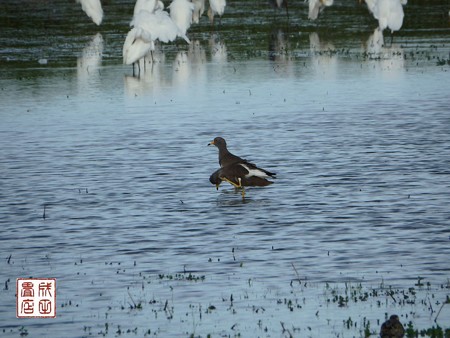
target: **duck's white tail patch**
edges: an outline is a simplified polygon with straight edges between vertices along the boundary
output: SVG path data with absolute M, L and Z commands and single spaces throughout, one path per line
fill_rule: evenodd
M 246 169 L 249 173 L 244 177 L 248 178 L 253 176 L 263 178 L 268 178 L 269 176 L 264 171 L 257 168 L 253 168 L 253 169 L 250 168 L 246 165 L 241 163 L 240 165 Z

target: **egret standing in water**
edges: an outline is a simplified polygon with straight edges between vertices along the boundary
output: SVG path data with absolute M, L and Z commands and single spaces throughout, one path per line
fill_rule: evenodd
M 92 20 L 96 25 L 100 25 L 102 21 L 103 17 L 103 11 L 100 0 L 77 0 L 77 2 L 81 4 L 82 8 L 82 9 Z
M 193 3 L 187 0 L 173 0 L 169 7 L 170 12 L 170 16 L 173 21 L 178 27 L 180 31 L 179 34 L 181 36 L 186 37 L 186 32 L 190 27 L 192 23 L 194 8 L 195 7 Z
M 152 13 L 159 9 L 163 10 L 164 9 L 164 5 L 161 1 L 153 0 L 137 0 L 135 4 L 133 16 L 134 18 L 141 10 L 145 10 L 151 13 Z
M 201 16 L 202 16 L 205 10 L 205 0 L 192 0 L 193 5 L 194 3 L 193 21 L 194 23 L 198 24 Z
M 312 20 L 316 20 L 320 12 L 322 12 L 326 6 L 327 7 L 333 5 L 333 0 L 309 0 L 309 11 L 308 18 Z
M 161 4 L 155 0 L 138 0 L 139 5 L 143 5 L 145 1 L 150 10 L 152 2 L 154 7 L 152 11 L 141 9 L 135 14 L 130 24 L 133 27 L 127 35 L 123 48 L 123 60 L 124 64 L 133 64 L 144 58 L 147 54 L 152 52 L 155 48 L 155 41 L 168 42 L 174 41 L 178 37 L 182 37 L 188 44 L 190 42 L 185 33 L 183 33 L 177 25 L 171 18 L 168 13 L 161 8 Z
M 392 33 L 401 29 L 403 22 L 404 15 L 403 6 L 407 4 L 407 0 L 365 0 L 369 10 L 378 21 L 380 30 L 390 29 Z
M 154 47 L 154 42 L 149 34 L 146 30 L 139 26 L 140 22 L 145 20 L 158 9 L 164 9 L 158 7 L 158 0 L 137 0 L 135 4 L 133 18 L 130 24 L 133 27 L 127 35 L 123 48 L 123 64 L 133 64 L 133 75 L 134 73 L 134 63 L 138 62 L 139 71 L 140 69 L 140 65 L 139 61 L 145 57 Z
M 209 4 L 210 6 L 208 12 L 208 16 L 212 25 L 214 22 L 214 16 L 217 14 L 219 17 L 219 22 L 221 17 L 224 13 L 226 5 L 226 0 L 209 0 Z

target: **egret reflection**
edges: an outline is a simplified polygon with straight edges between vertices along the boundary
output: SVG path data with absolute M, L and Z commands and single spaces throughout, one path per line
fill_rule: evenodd
M 269 59 L 273 61 L 280 59 L 285 59 L 288 54 L 289 50 L 289 42 L 283 29 L 281 28 L 276 28 L 271 31 L 270 35 L 269 46 Z
M 191 70 L 194 76 L 198 79 L 202 79 L 206 84 L 207 78 L 207 68 L 206 70 L 207 62 L 206 49 L 202 45 L 199 40 L 191 41 L 188 52 L 188 58 L 190 61 Z
M 145 70 L 140 72 L 139 76 L 131 75 L 124 75 L 124 90 L 127 95 L 131 97 L 140 96 L 145 96 L 149 93 L 159 92 L 165 87 L 169 86 L 171 82 L 170 78 L 166 72 L 167 66 L 166 62 L 147 62 Z
M 379 58 L 381 52 L 384 45 L 384 39 L 382 30 L 378 28 L 376 28 L 373 33 L 372 33 L 368 39 L 366 44 L 367 46 L 367 51 L 369 58 Z
M 220 63 L 227 63 L 228 56 L 227 53 L 227 49 L 225 44 L 218 34 L 211 34 L 209 41 L 210 52 L 211 54 L 211 59 L 213 62 Z
M 384 42 L 383 32 L 378 26 L 366 41 L 366 53 L 371 65 L 382 73 L 393 75 L 397 74 L 399 70 L 403 70 L 405 61 L 403 50 L 400 45 L 392 43 L 387 47 Z
M 125 92 L 130 96 L 146 95 L 150 92 L 154 92 L 166 87 L 187 87 L 195 81 L 206 82 L 208 78 L 208 72 L 216 73 L 220 65 L 226 65 L 228 61 L 227 47 L 217 34 L 212 34 L 207 41 L 207 46 L 203 45 L 199 40 L 193 40 L 190 44 L 187 50 L 183 49 L 176 52 L 175 56 L 171 62 L 166 62 L 166 58 L 172 58 L 171 52 L 165 52 L 161 49 L 159 43 L 155 44 L 155 48 L 152 58 L 148 58 L 140 60 L 140 73 L 129 75 L 125 75 L 124 79 L 125 85 Z M 213 62 L 214 67 L 207 67 Z
M 274 70 L 277 72 L 282 72 L 284 76 L 291 76 L 295 75 L 294 64 L 287 32 L 282 28 L 275 28 L 270 32 L 269 47 L 269 60 L 273 61 Z
M 188 52 L 189 58 L 193 64 L 198 64 L 196 63 L 202 64 L 206 62 L 206 51 L 199 40 L 195 40 L 190 43 Z
M 322 76 L 331 77 L 335 77 L 338 65 L 338 56 L 336 52 L 335 46 L 330 42 L 324 42 L 320 40 L 319 36 L 315 31 L 309 35 L 310 42 L 311 62 L 312 66 L 316 73 Z
M 188 83 L 191 79 L 191 64 L 187 52 L 183 51 L 179 51 L 176 56 L 173 62 L 173 66 L 172 85 L 180 85 Z
M 103 36 L 99 33 L 97 33 L 88 44 L 82 51 L 81 56 L 77 60 L 77 77 L 79 88 L 85 90 L 90 87 L 90 83 L 98 83 L 100 75 L 100 69 L 102 62 L 102 57 L 104 45 Z

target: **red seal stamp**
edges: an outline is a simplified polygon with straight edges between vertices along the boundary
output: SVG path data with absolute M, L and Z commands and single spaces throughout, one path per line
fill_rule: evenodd
M 16 282 L 17 297 L 16 310 L 16 316 L 19 318 L 56 318 L 56 278 L 18 278 Z

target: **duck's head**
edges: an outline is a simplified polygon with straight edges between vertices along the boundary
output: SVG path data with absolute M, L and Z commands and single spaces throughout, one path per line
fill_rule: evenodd
M 226 148 L 226 141 L 221 137 L 215 137 L 214 140 L 209 143 L 208 142 L 208 146 L 210 145 L 214 145 L 219 148 Z

